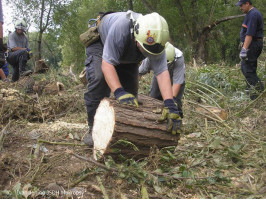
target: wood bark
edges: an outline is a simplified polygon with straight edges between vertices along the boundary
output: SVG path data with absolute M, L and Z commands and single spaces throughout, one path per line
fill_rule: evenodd
M 35 62 L 34 73 L 43 73 L 47 72 L 50 68 L 45 62 L 44 60 L 39 60 Z
M 93 155 L 94 159 L 98 160 L 104 155 L 118 155 L 120 154 L 127 157 L 140 157 L 149 155 L 152 148 L 155 147 L 160 149 L 164 147 L 172 146 L 176 146 L 180 137 L 179 135 L 173 135 L 167 132 L 167 122 L 160 123 L 156 121 L 160 118 L 163 106 L 163 102 L 144 95 L 139 95 L 139 101 L 143 102 L 137 109 L 136 107 L 119 104 L 116 100 L 110 98 L 106 98 L 102 100 L 96 112 L 92 133 L 94 144 Z

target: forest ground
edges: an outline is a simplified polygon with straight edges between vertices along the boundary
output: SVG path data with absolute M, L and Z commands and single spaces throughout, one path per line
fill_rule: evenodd
M 115 160 L 107 156 L 102 163 L 105 167 L 88 162 L 75 157 L 72 153 L 88 158 L 93 152 L 81 142 L 87 130 L 86 112 L 82 96 L 87 88 L 77 83 L 73 85 L 73 80 L 54 71 L 44 75 L 31 75 L 37 81 L 53 81 L 58 80 L 64 83 L 66 92 L 60 96 L 52 95 L 27 93 L 25 87 L 18 83 L 0 84 L 2 98 L 0 98 L 1 128 L 4 138 L 0 155 L 0 198 L 149 198 L 266 198 L 266 166 L 265 157 L 266 143 L 265 133 L 266 123 L 265 90 L 256 101 L 251 101 L 244 92 L 245 86 L 239 65 L 229 66 L 222 64 L 194 66 L 187 64 L 186 83 L 186 90 L 184 100 L 184 131 L 177 146 L 152 151 L 149 157 L 137 160 L 133 159 Z M 197 109 L 199 105 L 220 107 L 226 111 L 228 116 L 227 120 L 221 120 L 210 113 L 203 115 Z M 140 92 L 147 95 L 152 74 L 148 74 L 140 81 Z M 265 83 L 266 78 L 265 61 L 266 56 L 264 52 L 259 61 L 259 75 Z M 9 98 L 4 98 L 4 89 L 9 91 Z

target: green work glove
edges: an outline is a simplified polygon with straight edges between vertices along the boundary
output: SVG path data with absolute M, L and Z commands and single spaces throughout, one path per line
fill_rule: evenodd
M 119 88 L 114 91 L 115 98 L 119 101 L 119 103 L 123 104 L 130 105 L 138 107 L 138 102 L 134 95 L 131 94 L 127 92 L 122 88 Z
M 165 106 L 162 113 L 161 117 L 159 121 L 163 122 L 161 121 L 167 120 L 168 122 L 167 127 L 167 131 L 172 133 L 173 135 L 180 134 L 181 132 L 182 120 L 179 113 L 177 106 L 174 101 L 173 99 L 168 99 L 164 101 L 164 106 Z

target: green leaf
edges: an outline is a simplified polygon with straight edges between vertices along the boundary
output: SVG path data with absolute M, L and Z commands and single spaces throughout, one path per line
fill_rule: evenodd
M 149 196 L 146 188 L 143 183 L 141 186 L 141 191 L 142 199 L 149 199 Z

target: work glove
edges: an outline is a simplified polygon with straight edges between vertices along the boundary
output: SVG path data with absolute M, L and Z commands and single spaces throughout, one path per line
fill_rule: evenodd
M 241 60 L 246 60 L 247 59 L 247 55 L 248 49 L 245 49 L 243 46 L 240 52 L 239 56 Z
M 25 49 L 27 50 L 28 54 L 28 59 L 32 58 L 33 54 L 30 48 Z
M 177 106 L 180 117 L 183 118 L 183 112 L 181 107 L 178 103 L 178 101 L 176 97 L 173 97 L 174 101 Z
M 123 104 L 130 105 L 138 107 L 138 102 L 134 95 L 131 94 L 127 92 L 122 88 L 119 88 L 114 91 L 115 98 L 119 101 L 119 103 Z
M 172 133 L 173 135 L 180 134 L 181 132 L 182 120 L 179 113 L 177 106 L 174 101 L 173 99 L 168 99 L 164 101 L 164 106 L 162 114 L 160 119 L 158 120 L 161 122 L 162 122 L 167 119 L 168 122 L 167 127 L 167 131 Z

